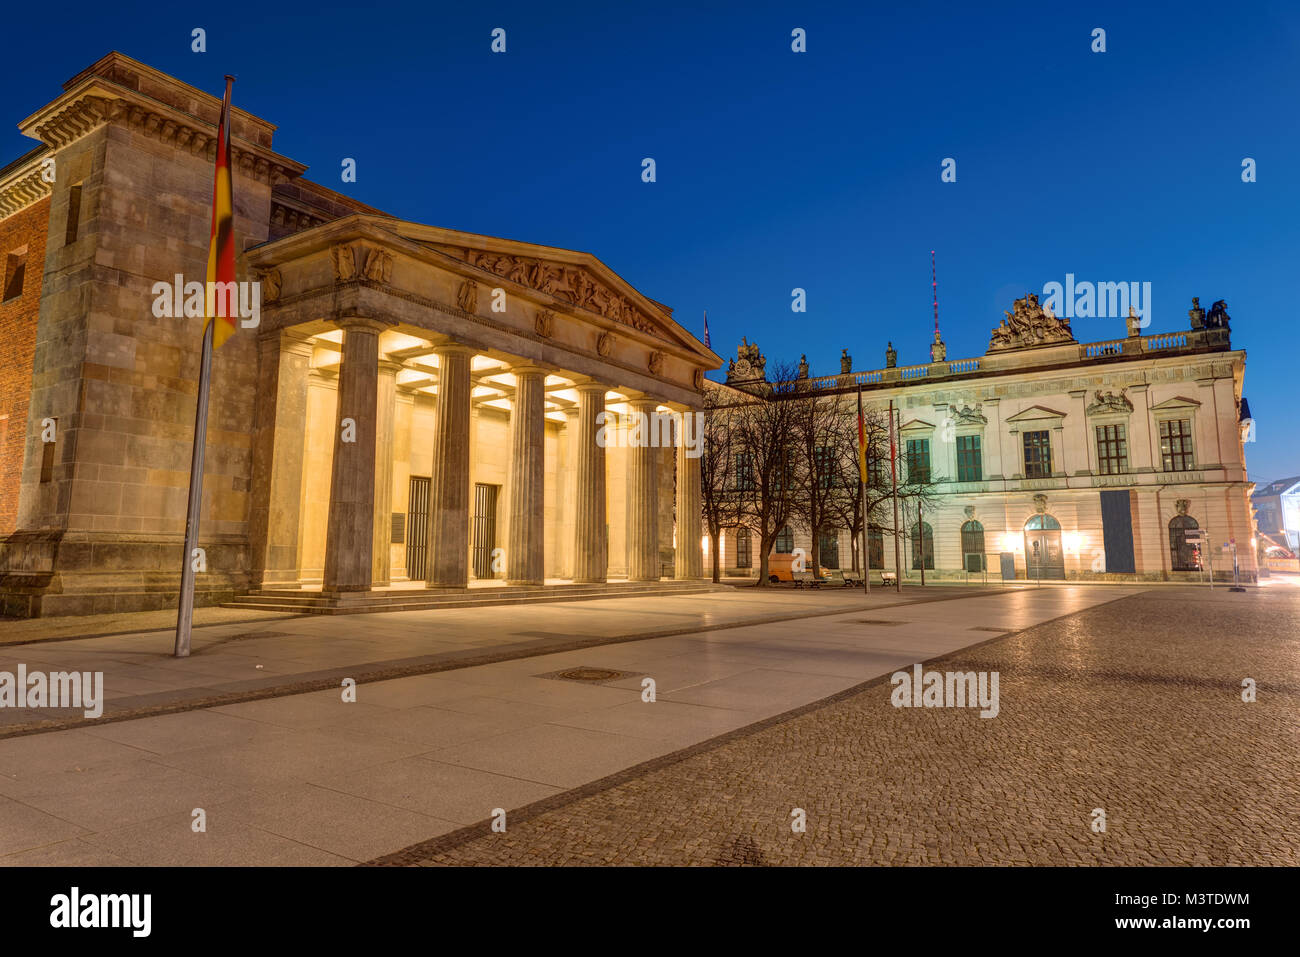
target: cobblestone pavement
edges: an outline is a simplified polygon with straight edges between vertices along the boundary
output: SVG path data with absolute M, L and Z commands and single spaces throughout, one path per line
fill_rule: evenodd
M 379 860 L 391 864 L 570 864 L 729 865 L 857 864 L 1210 865 L 1300 865 L 1300 752 L 1296 747 L 1300 698 L 1300 596 L 1295 589 L 1253 589 L 1245 594 L 1189 588 L 1152 590 L 953 653 L 928 664 L 927 670 L 998 671 L 1001 713 L 986 720 L 968 708 L 893 708 L 888 677 L 753 728 L 747 728 L 513 812 L 505 834 L 491 833 L 487 821 Z M 1257 702 L 1242 702 L 1244 678 L 1257 681 Z M 794 808 L 807 811 L 806 833 L 791 830 Z M 1105 810 L 1106 830 L 1096 834 L 1091 825 L 1095 808 Z

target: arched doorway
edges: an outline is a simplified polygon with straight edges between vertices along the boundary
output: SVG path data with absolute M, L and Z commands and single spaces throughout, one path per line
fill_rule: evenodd
M 1171 557 L 1171 567 L 1173 571 L 1200 571 L 1202 566 L 1199 546 L 1188 541 L 1188 533 L 1199 528 L 1198 521 L 1184 513 L 1171 519 L 1168 526 Z
M 1024 539 L 1027 575 L 1030 580 L 1065 578 L 1061 531 L 1059 522 L 1050 515 L 1044 513 L 1032 516 L 1024 525 Z

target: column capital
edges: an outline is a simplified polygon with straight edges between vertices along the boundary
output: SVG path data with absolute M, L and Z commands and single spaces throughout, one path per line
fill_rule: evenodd
M 648 408 L 653 409 L 663 404 L 660 399 L 651 396 L 643 392 L 633 391 L 628 391 L 626 400 L 629 406 L 636 408 Z
M 517 376 L 535 375 L 544 376 L 550 373 L 551 370 L 531 362 L 521 362 L 507 365 L 507 371 Z
M 395 374 L 405 366 L 401 362 L 381 357 L 378 361 L 378 368 L 381 374 Z
M 446 355 L 450 356 L 457 355 L 463 355 L 472 357 L 480 353 L 478 349 L 450 341 L 446 342 L 433 344 L 434 354 L 439 356 Z
M 377 334 L 389 328 L 395 324 L 372 318 L 361 316 L 346 316 L 335 319 L 336 324 L 346 332 L 357 331 L 371 331 Z
M 574 382 L 573 388 L 580 393 L 589 392 L 599 392 L 602 396 L 610 390 L 608 385 L 593 378 L 586 376 L 571 376 Z

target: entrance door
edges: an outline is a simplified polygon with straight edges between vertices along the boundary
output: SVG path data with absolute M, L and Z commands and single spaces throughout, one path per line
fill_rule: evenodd
M 1064 569 L 1064 558 L 1059 523 L 1050 515 L 1043 514 L 1032 517 L 1025 525 L 1024 532 L 1027 575 L 1028 580 L 1051 579 L 1063 580 L 1065 576 Z
M 428 529 L 431 481 L 430 477 L 411 476 L 409 482 L 409 499 L 406 535 L 406 561 L 408 577 L 413 581 L 421 581 L 427 579 L 427 557 Z
M 473 572 L 476 578 L 489 579 L 494 577 L 492 566 L 492 553 L 496 547 L 496 514 L 498 485 L 475 484 L 475 500 L 472 528 L 473 556 Z

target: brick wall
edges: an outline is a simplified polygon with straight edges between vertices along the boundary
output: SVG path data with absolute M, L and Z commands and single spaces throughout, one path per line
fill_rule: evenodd
M 44 268 L 50 201 L 48 197 L 0 221 L 0 270 L 4 270 L 10 253 L 25 246 L 27 251 L 23 291 L 20 298 L 0 303 L 0 537 L 15 529 L 31 388 L 34 350 Z

